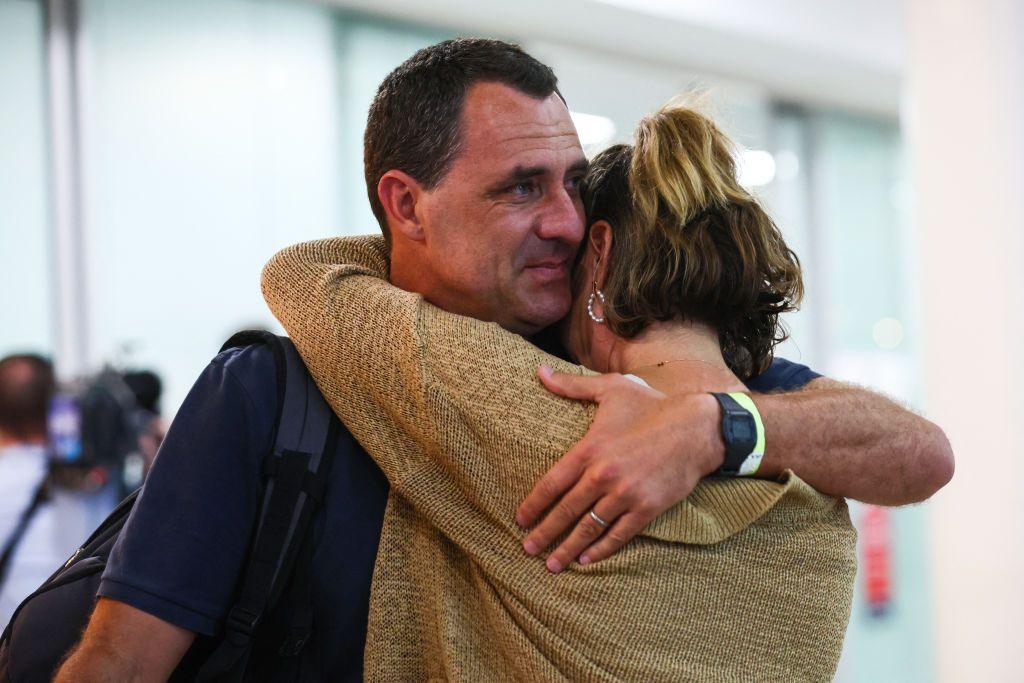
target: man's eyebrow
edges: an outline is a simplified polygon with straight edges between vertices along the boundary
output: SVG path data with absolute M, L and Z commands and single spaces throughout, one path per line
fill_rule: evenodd
M 530 167 L 516 166 L 510 174 L 505 178 L 506 182 L 513 182 L 525 180 L 548 173 L 550 169 L 545 166 L 532 166 Z
M 585 157 L 581 158 L 569 167 L 567 174 L 578 173 L 585 174 L 589 168 L 590 163 Z
M 488 194 L 497 194 L 511 185 L 544 175 L 550 172 L 550 168 L 546 166 L 516 166 L 513 170 L 490 186 L 487 191 Z M 585 158 L 580 158 L 567 169 L 566 175 L 569 175 L 578 173 L 582 174 L 586 172 L 589 167 L 589 161 Z

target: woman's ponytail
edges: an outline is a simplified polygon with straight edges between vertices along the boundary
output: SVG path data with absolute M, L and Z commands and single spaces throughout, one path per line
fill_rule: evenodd
M 682 227 L 708 207 L 721 207 L 733 200 L 741 200 L 750 197 L 736 181 L 736 167 L 731 143 L 710 119 L 687 107 L 669 105 L 653 115 L 644 118 L 638 126 L 629 179 L 639 220 L 648 224 L 672 222 Z

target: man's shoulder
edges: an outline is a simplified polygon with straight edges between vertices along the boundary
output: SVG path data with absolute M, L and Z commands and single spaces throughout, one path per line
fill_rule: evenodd
M 272 418 L 276 415 L 278 399 L 277 384 L 278 380 L 277 367 L 273 352 L 264 344 L 251 345 L 231 348 L 218 353 L 211 361 L 206 374 L 213 374 L 207 390 L 240 389 L 251 404 L 252 409 L 258 414 Z M 231 388 L 223 387 L 225 383 L 234 384 Z
M 272 386 L 276 383 L 276 365 L 272 351 L 265 344 L 250 344 L 252 345 L 234 347 L 221 351 L 211 360 L 211 365 L 218 367 L 245 385 L 262 386 L 268 384 Z
M 189 393 L 175 415 L 155 463 L 153 472 L 158 485 L 176 487 L 185 475 L 179 471 L 173 476 L 166 476 L 170 472 L 183 468 L 192 476 L 202 473 L 209 474 L 234 462 L 243 462 L 247 469 L 258 464 L 269 446 L 278 412 L 278 376 L 274 353 L 263 343 L 223 350 L 214 357 L 195 381 Z M 215 452 L 219 457 L 210 457 Z

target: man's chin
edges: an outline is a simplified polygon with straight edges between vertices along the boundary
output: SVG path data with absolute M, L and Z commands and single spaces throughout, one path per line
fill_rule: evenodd
M 517 311 L 516 317 L 519 322 L 517 333 L 528 336 L 534 335 L 543 330 L 554 327 L 566 317 L 570 309 L 571 300 L 567 297 L 552 297 L 548 300 L 534 299 L 523 304 Z

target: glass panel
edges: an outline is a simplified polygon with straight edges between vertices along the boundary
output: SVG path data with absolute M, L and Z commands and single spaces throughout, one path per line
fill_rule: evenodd
M 47 144 L 45 95 L 46 85 L 44 45 L 44 22 L 40 3 L 23 0 L 0 0 L 0 93 L 5 93 L 0 99 L 0 309 L 3 313 L 0 325 L 0 356 L 19 351 L 53 353 L 51 270 L 49 256 Z
M 339 47 L 339 61 L 344 92 L 341 135 L 343 173 L 346 181 L 342 190 L 344 198 L 342 232 L 348 234 L 379 233 L 379 226 L 368 202 L 363 169 L 363 139 L 369 107 L 382 80 L 396 67 L 418 50 L 453 36 L 441 32 L 392 22 L 355 17 L 347 18 L 343 15 L 338 25 Z
M 812 203 L 810 197 L 811 184 L 806 114 L 797 109 L 779 107 L 773 115 L 770 148 L 775 160 L 775 179 L 766 190 L 767 204 L 789 246 L 800 258 L 805 288 L 805 295 L 799 311 L 784 315 L 783 321 L 791 337 L 776 349 L 777 355 L 822 371 L 823 360 L 818 352 L 820 332 L 817 326 L 821 319 L 817 314 L 821 304 L 817 273 L 816 242 L 811 223 Z
M 232 0 L 164 2 L 160 0 L 92 0 L 84 4 L 83 27 L 90 64 L 83 98 L 87 113 L 86 213 L 89 239 L 94 362 L 115 359 L 129 352 L 132 362 L 157 369 L 167 382 L 166 408 L 173 413 L 195 377 L 225 338 L 241 327 L 276 327 L 258 291 L 260 266 L 282 245 L 338 232 L 341 224 L 340 99 L 333 12 L 327 7 L 304 3 Z
M 831 344 L 839 351 L 871 354 L 902 348 L 903 337 L 879 327 L 879 321 L 889 319 L 902 324 L 904 306 L 902 272 L 902 218 L 898 201 L 901 179 L 899 131 L 894 123 L 830 114 L 817 120 L 816 126 L 818 133 L 819 196 L 822 206 L 823 227 L 829 236 L 826 257 L 829 267 L 829 287 L 832 293 L 830 310 Z
M 912 307 L 907 231 L 903 205 L 904 187 L 900 132 L 895 122 L 837 114 L 823 114 L 813 117 L 816 219 L 823 259 L 819 270 L 825 298 L 819 313 L 826 320 L 826 370 L 830 376 L 867 385 L 912 403 L 919 399 L 919 380 L 914 359 L 915 326 L 908 316 Z M 879 515 L 868 506 L 852 503 L 851 516 L 859 530 L 859 575 L 839 681 L 928 681 L 934 679 L 930 619 L 927 549 L 927 507 L 904 507 Z M 880 613 L 871 609 L 866 588 L 869 575 L 888 584 L 889 599 Z

